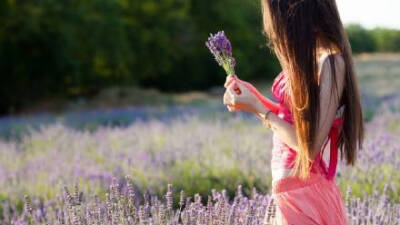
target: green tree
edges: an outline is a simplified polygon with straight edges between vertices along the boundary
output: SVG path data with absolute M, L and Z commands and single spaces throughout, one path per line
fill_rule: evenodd
M 215 85 L 222 85 L 225 78 L 222 70 L 214 61 L 204 44 L 210 32 L 225 30 L 232 42 L 235 56 L 238 61 L 237 72 L 245 79 L 274 77 L 280 68 L 276 60 L 265 46 L 266 41 L 261 32 L 261 9 L 258 1 L 225 0 L 101 0 L 79 1 L 28 0 L 14 1 L 1 1 L 0 18 L 0 51 L 1 93 L 0 113 L 11 112 L 42 98 L 90 95 L 109 85 L 139 85 L 145 87 L 153 87 L 166 91 L 182 91 L 194 89 L 205 89 Z
M 376 50 L 376 44 L 372 36 L 368 30 L 364 29 L 361 25 L 355 24 L 351 24 L 347 26 L 346 27 L 346 32 L 349 38 L 350 44 L 351 44 L 352 50 L 354 53 L 367 52 L 372 52 Z
M 387 52 L 393 52 L 400 51 L 400 31 L 392 29 L 382 28 L 377 28 L 373 30 L 372 29 L 371 33 L 376 43 L 378 51 Z

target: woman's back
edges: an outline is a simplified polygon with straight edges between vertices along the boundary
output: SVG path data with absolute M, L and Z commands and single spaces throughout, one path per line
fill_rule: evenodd
M 297 154 L 295 150 L 291 148 L 281 140 L 281 138 L 274 132 L 273 139 L 273 143 L 271 165 L 272 176 L 274 181 L 289 176 L 292 168 L 293 168 L 295 159 Z M 274 80 L 271 89 L 272 94 L 278 101 L 281 107 L 280 108 L 278 116 L 283 119 L 292 124 L 293 124 L 293 117 L 288 105 L 285 101 L 285 95 L 287 94 L 288 82 L 288 78 L 282 70 Z M 328 169 L 324 160 L 323 161 L 322 153 L 324 152 L 324 147 L 321 151 L 321 155 L 318 155 L 318 163 L 314 163 L 313 166 L 312 171 L 315 172 L 327 173 Z M 344 110 L 344 106 L 341 106 L 336 113 L 336 122 L 340 119 Z M 319 64 L 320 68 L 329 55 L 324 54 L 320 57 Z M 333 153 L 333 158 L 334 157 L 337 157 L 338 152 L 336 147 L 333 151 L 329 148 L 329 152 Z M 337 161 L 332 161 L 330 166 L 336 168 Z M 325 141 L 325 147 L 328 142 L 330 137 L 328 136 Z M 332 174 L 326 175 L 332 177 L 336 171 L 331 171 Z M 337 126 L 338 121 L 332 125 Z M 328 148 L 333 146 L 328 145 Z

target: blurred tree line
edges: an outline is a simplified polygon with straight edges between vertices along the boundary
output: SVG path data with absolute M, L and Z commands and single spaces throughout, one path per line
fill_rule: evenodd
M 1 92 L 0 113 L 12 112 L 39 99 L 58 96 L 69 97 L 93 94 L 105 87 L 112 85 L 137 85 L 143 87 L 154 87 L 164 91 L 182 91 L 207 88 L 213 85 L 222 85 L 225 78 L 223 70 L 217 66 L 205 45 L 209 33 L 224 29 L 232 42 L 238 62 L 238 71 L 244 79 L 265 76 L 272 77 L 279 70 L 276 60 L 265 46 L 266 41 L 261 32 L 261 13 L 258 0 L 142 0 L 93 0 L 85 1 L 73 0 L 65 1 L 43 0 L 3 0 L 0 4 L 0 48 Z
M 224 30 L 232 42 L 234 54 L 238 61 L 237 72 L 244 79 L 273 78 L 279 70 L 279 64 L 265 44 L 266 40 L 261 31 L 261 12 L 259 0 L 125 0 L 91 0 L 87 1 L 73 0 L 65 1 L 43 0 L 1 0 L 0 5 L 0 57 L 1 87 L 0 114 L 12 113 L 27 105 L 44 98 L 85 96 L 89 96 L 108 86 L 117 85 L 134 85 L 157 88 L 163 91 L 184 91 L 196 89 L 205 89 L 215 85 L 222 85 L 225 78 L 223 70 L 215 63 L 204 44 L 210 32 Z M 366 30 L 359 26 L 353 25 L 347 28 L 355 52 L 386 51 L 400 51 L 400 36 L 398 31 L 384 29 Z
M 360 25 L 356 24 L 351 24 L 346 26 L 346 32 L 348 36 L 354 53 L 375 52 L 400 52 L 400 30 L 384 28 L 366 29 Z

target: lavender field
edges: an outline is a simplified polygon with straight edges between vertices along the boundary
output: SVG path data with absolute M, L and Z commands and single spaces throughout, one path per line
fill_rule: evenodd
M 263 127 L 258 120 L 244 113 L 231 114 L 222 107 L 218 97 L 200 105 L 161 108 L 149 107 L 121 109 L 114 111 L 94 111 L 78 113 L 67 113 L 62 116 L 40 115 L 23 118 L 0 118 L 0 197 L 1 205 L 0 224 L 262 224 L 264 217 L 268 216 L 269 192 L 271 180 L 270 166 L 271 132 Z M 369 60 L 356 61 L 362 88 L 367 133 L 364 149 L 360 152 L 356 166 L 352 167 L 340 164 L 336 180 L 342 190 L 351 224 L 400 224 L 400 121 L 400 60 Z

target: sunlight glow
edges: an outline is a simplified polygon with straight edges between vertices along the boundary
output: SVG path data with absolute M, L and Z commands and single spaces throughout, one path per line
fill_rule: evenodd
M 341 18 L 344 24 L 353 23 L 358 23 L 362 25 L 367 28 L 382 27 L 400 29 L 400 0 L 382 0 L 378 1 L 368 0 L 336 0 Z

